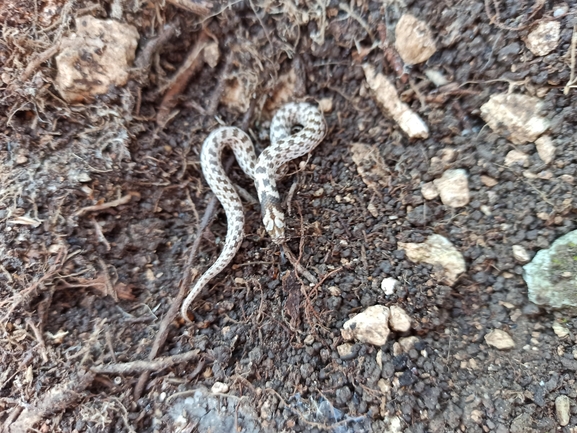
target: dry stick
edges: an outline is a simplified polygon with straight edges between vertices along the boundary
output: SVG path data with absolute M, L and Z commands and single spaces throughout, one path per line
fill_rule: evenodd
M 136 60 L 135 63 L 136 68 L 146 70 L 146 71 L 150 68 L 154 54 L 162 47 L 176 34 L 177 24 L 175 23 L 169 23 L 163 27 L 157 37 L 148 41 Z
M 200 16 L 204 18 L 211 12 L 212 4 L 207 2 L 202 1 L 186 0 L 167 0 L 169 3 Z
M 202 53 L 209 41 L 209 37 L 206 31 L 203 30 L 199 35 L 197 41 L 188 55 L 184 63 L 179 69 L 171 81 L 159 108 L 157 114 L 156 119 L 157 125 L 164 126 L 170 118 L 171 111 L 176 105 L 178 100 L 194 73 L 198 70 L 202 63 Z
M 88 206 L 80 209 L 72 215 L 77 216 L 81 216 L 89 212 L 96 211 L 104 210 L 110 208 L 115 207 L 129 203 L 133 196 L 137 196 L 137 194 L 130 193 L 116 200 L 110 202 L 104 203 L 98 205 Z
M 66 410 L 79 400 L 82 396 L 83 391 L 92 384 L 94 377 L 94 373 L 81 371 L 76 375 L 72 376 L 65 384 L 57 386 L 44 394 L 41 400 L 36 403 L 25 408 L 15 422 L 6 430 L 11 433 L 25 433 L 32 429 L 34 425 L 42 419 L 52 414 Z
M 1 322 L 5 322 L 12 313 L 19 305 L 35 296 L 39 287 L 43 286 L 44 282 L 57 275 L 66 260 L 67 250 L 64 246 L 59 251 L 53 263 L 45 274 L 40 278 L 18 294 L 11 298 L 12 304 L 6 313 L 0 321 Z M 6 302 L 5 300 L 2 305 Z
M 122 375 L 142 372 L 159 371 L 173 366 L 177 364 L 190 361 L 198 357 L 199 352 L 198 348 L 184 353 L 171 356 L 158 358 L 153 360 L 140 360 L 123 363 L 110 364 L 90 367 L 90 371 L 96 374 L 113 374 Z

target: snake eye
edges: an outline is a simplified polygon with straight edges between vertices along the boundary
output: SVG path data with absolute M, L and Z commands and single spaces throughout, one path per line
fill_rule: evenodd
M 293 135 L 301 131 L 304 127 L 303 125 L 297 124 L 298 125 L 293 125 L 291 128 L 291 135 Z

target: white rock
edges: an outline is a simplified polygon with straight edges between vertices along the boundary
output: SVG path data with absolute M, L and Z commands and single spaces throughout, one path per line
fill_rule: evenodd
M 529 262 L 530 260 L 530 256 L 528 252 L 527 252 L 525 248 L 519 245 L 513 245 L 512 247 L 513 257 L 520 263 L 524 264 Z
M 435 53 L 436 49 L 434 38 L 430 29 L 426 23 L 409 14 L 404 14 L 399 20 L 395 29 L 395 47 L 402 59 L 407 64 L 416 64 L 424 62 L 430 58 Z
M 485 335 L 484 339 L 485 339 L 486 343 L 500 350 L 505 350 L 514 348 L 515 344 L 512 338 L 504 331 L 496 329 Z
M 419 338 L 415 336 L 407 336 L 409 337 L 404 337 L 399 339 L 398 341 L 402 349 L 403 349 L 404 353 L 407 353 L 414 348 L 415 344 L 419 342 Z
M 514 94 L 499 94 L 491 96 L 487 103 L 481 106 L 481 116 L 485 120 L 492 130 L 508 139 L 516 144 L 523 144 L 529 142 L 533 142 L 550 127 L 550 122 L 545 118 L 539 115 L 542 108 L 542 103 L 540 99 L 526 95 Z
M 564 338 L 571 334 L 568 328 L 557 322 L 553 322 L 552 328 L 555 334 L 560 338 Z
M 516 164 L 526 167 L 529 165 L 529 156 L 521 151 L 516 150 L 512 150 L 508 152 L 505 158 L 505 162 L 504 162 L 506 166 L 510 166 Z
M 399 98 L 395 87 L 383 73 L 376 73 L 375 69 L 372 65 L 364 64 L 363 67 L 367 83 L 377 103 L 381 108 L 384 114 L 393 118 L 410 138 L 427 138 L 430 134 L 427 126 L 417 113 L 413 112 L 406 103 L 402 102 Z
M 434 184 L 438 190 L 441 200 L 445 205 L 453 207 L 461 207 L 468 204 L 470 196 L 468 185 L 468 181 L 467 172 L 463 169 L 452 169 L 444 172 L 441 178 L 434 180 Z
M 421 187 L 421 192 L 423 196 L 426 200 L 430 200 L 434 199 L 439 196 L 439 192 L 437 188 L 434 183 L 435 182 L 426 182 L 428 183 L 424 183 Z
M 555 400 L 555 407 L 557 420 L 560 426 L 564 426 L 568 425 L 570 420 L 570 400 L 568 396 L 564 395 L 559 395 Z
M 441 281 L 451 286 L 455 283 L 459 275 L 466 271 L 465 261 L 461 253 L 454 247 L 452 243 L 441 235 L 433 234 L 423 243 L 398 243 L 399 248 L 405 250 L 408 259 L 416 263 L 424 262 L 435 266 L 439 266 L 442 270 L 435 276 Z
M 391 385 L 390 381 L 388 381 L 382 378 L 378 380 L 377 385 L 379 389 L 382 393 L 386 395 L 387 394 L 391 391 Z
M 498 183 L 498 181 L 490 176 L 482 175 L 479 177 L 481 178 L 481 182 L 486 186 L 490 188 L 497 185 Z
M 130 68 L 134 59 L 139 36 L 135 27 L 112 20 L 102 20 L 86 15 L 76 19 L 76 32 L 64 38 L 62 42 L 63 49 L 56 57 L 57 72 L 55 85 L 61 95 L 66 101 L 71 103 L 91 100 L 94 96 L 107 93 L 111 85 L 121 86 L 127 83 Z
M 536 56 L 544 56 L 555 50 L 558 44 L 560 35 L 560 23 L 557 21 L 550 21 L 546 22 L 541 22 L 529 33 L 525 42 L 528 49 Z
M 540 158 L 545 164 L 549 164 L 553 159 L 555 155 L 556 148 L 550 136 L 543 136 L 538 139 L 535 142 L 536 147 L 538 154 Z
M 411 326 L 411 319 L 404 309 L 400 307 L 396 306 L 389 307 L 390 311 L 389 324 L 391 328 L 395 331 L 400 332 L 406 332 L 410 330 Z
M 440 87 L 449 84 L 449 80 L 447 80 L 442 72 L 438 70 L 432 69 L 426 69 L 424 72 L 427 77 L 435 86 Z
M 345 343 L 338 346 L 337 347 L 337 351 L 341 359 L 348 359 L 352 357 L 354 357 L 355 354 L 353 350 L 354 345 L 349 343 Z
M 341 333 L 342 337 L 346 340 L 356 339 L 357 341 L 364 342 L 380 346 L 385 344 L 390 333 L 388 326 L 388 321 L 390 312 L 387 307 L 380 305 L 375 305 L 368 308 L 344 323 Z
M 385 295 L 389 296 L 394 294 L 396 289 L 400 286 L 400 282 L 394 278 L 384 278 L 381 284 L 381 289 L 384 291 Z
M 333 108 L 333 102 L 332 98 L 321 98 L 319 101 L 319 106 L 320 110 L 324 113 L 328 113 L 332 112 Z
M 227 384 L 220 382 L 215 382 L 211 388 L 211 392 L 215 394 L 224 394 L 228 392 L 229 388 Z

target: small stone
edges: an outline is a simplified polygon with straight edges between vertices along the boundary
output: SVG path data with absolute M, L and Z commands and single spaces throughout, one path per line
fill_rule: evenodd
M 485 175 L 481 175 L 481 182 L 486 186 L 490 188 L 497 185 L 498 183 L 499 182 L 495 179 L 491 177 Z
M 368 207 L 367 205 L 367 209 L 371 215 L 375 218 L 376 218 L 380 215 L 379 214 L 377 207 L 372 203 L 369 203 Z
M 319 101 L 319 109 L 324 113 L 328 113 L 332 112 L 333 108 L 333 102 L 332 98 L 321 98 Z
M 397 306 L 389 306 L 390 311 L 389 324 L 391 328 L 395 331 L 400 332 L 406 332 L 410 330 L 411 326 L 411 319 L 409 315 L 405 311 L 405 310 Z
M 530 257 L 528 252 L 527 252 L 525 248 L 519 245 L 514 245 L 512 246 L 513 256 L 519 263 L 524 264 L 529 262 L 530 261 Z
M 229 388 L 227 384 L 220 382 L 215 382 L 211 388 L 211 392 L 215 394 L 226 394 L 229 390 Z
M 391 391 L 391 382 L 386 380 L 382 378 L 378 380 L 377 385 L 379 389 L 382 393 L 386 395 L 387 394 Z
M 555 407 L 557 420 L 560 426 L 564 426 L 568 425 L 570 420 L 570 400 L 568 396 L 564 395 L 559 395 L 555 400 Z
M 529 165 L 529 156 L 522 152 L 516 150 L 512 150 L 505 156 L 505 165 L 510 166 L 516 164 L 526 167 Z
M 450 83 L 445 77 L 441 71 L 433 69 L 426 69 L 424 72 L 427 77 L 435 86 L 439 87 L 444 86 Z
M 424 62 L 430 58 L 436 51 L 435 42 L 431 31 L 426 22 L 419 20 L 411 14 L 404 14 L 399 20 L 395 29 L 395 47 L 404 62 L 411 65 Z
M 434 183 L 435 182 L 430 182 L 423 184 L 421 187 L 421 192 L 423 196 L 426 200 L 430 200 L 434 199 L 439 196 L 439 192 L 437 188 Z
M 316 197 L 322 197 L 324 194 L 324 189 L 322 188 L 320 188 L 313 192 L 313 196 Z
M 515 144 L 523 144 L 529 142 L 533 142 L 549 128 L 550 122 L 545 118 L 540 116 L 543 104 L 539 98 L 518 94 L 499 94 L 491 96 L 487 103 L 481 106 L 481 116 L 487 123 L 492 130 L 510 140 Z
M 336 286 L 331 286 L 327 289 L 331 295 L 336 297 L 341 295 L 341 290 Z
M 461 273 L 466 272 L 466 266 L 465 261 L 461 253 L 454 247 L 452 243 L 441 235 L 434 234 L 429 236 L 424 243 L 405 243 L 399 242 L 398 247 L 406 252 L 408 259 L 416 263 L 424 262 L 442 268 L 436 273 L 436 277 L 441 281 L 450 286 L 454 284 Z
M 419 342 L 419 338 L 415 336 L 407 336 L 409 337 L 404 337 L 399 339 L 398 341 L 404 353 L 407 353 L 414 348 L 415 344 Z
M 310 334 L 305 337 L 304 342 L 307 345 L 311 345 L 315 340 L 314 336 L 311 334 Z
M 113 20 L 103 20 L 87 15 L 76 18 L 76 32 L 63 38 L 61 51 L 56 57 L 57 72 L 55 85 L 62 97 L 69 103 L 80 102 L 93 99 L 97 95 L 107 93 L 112 85 L 119 86 L 125 85 L 128 80 L 130 68 L 134 59 L 139 37 L 137 30 L 134 26 Z
M 555 240 L 549 249 L 540 250 L 536 253 L 531 262 L 523 266 L 523 277 L 528 287 L 529 300 L 535 304 L 555 308 L 566 308 L 572 311 L 577 311 L 577 260 L 577 229 Z
M 27 156 L 22 154 L 18 154 L 16 158 L 16 165 L 21 165 L 26 163 L 27 161 L 28 163 L 28 158 Z
M 505 332 L 501 330 L 496 329 L 485 335 L 484 339 L 485 339 L 486 343 L 500 350 L 505 350 L 514 348 L 515 344 L 513 340 L 510 335 Z
M 570 332 L 568 328 L 564 326 L 557 322 L 553 322 L 552 328 L 555 334 L 560 338 L 564 338 L 570 335 Z
M 573 185 L 575 180 L 574 176 L 568 174 L 564 174 L 560 176 L 560 179 L 569 184 Z
M 527 36 L 525 43 L 528 49 L 536 56 L 544 56 L 555 50 L 558 44 L 560 36 L 560 23 L 557 21 L 540 22 Z
M 388 322 L 390 312 L 387 307 L 380 305 L 375 305 L 368 308 L 362 312 L 345 322 L 341 331 L 342 337 L 346 340 L 350 340 L 355 339 L 360 342 L 364 342 L 372 344 L 376 346 L 381 346 L 385 344 L 390 333 Z
M 543 136 L 538 139 L 535 142 L 536 147 L 538 154 L 540 158 L 545 164 L 549 164 L 554 158 L 556 150 L 556 148 L 550 136 Z
M 396 290 L 400 287 L 400 282 L 394 278 L 384 278 L 381 284 L 381 289 L 384 291 L 385 295 L 390 296 L 394 294 Z
M 441 178 L 434 181 L 434 185 L 437 187 L 441 200 L 445 205 L 455 208 L 464 206 L 468 204 L 470 197 L 468 184 L 467 173 L 464 169 L 452 169 L 444 172 Z
M 337 351 L 339 355 L 339 357 L 343 360 L 348 360 L 353 358 L 357 355 L 356 354 L 353 349 L 354 345 L 349 343 L 345 343 L 338 346 L 337 347 Z
M 382 350 L 379 350 L 377 353 L 376 358 L 376 362 L 380 369 L 381 368 L 382 370 L 382 360 L 383 354 Z

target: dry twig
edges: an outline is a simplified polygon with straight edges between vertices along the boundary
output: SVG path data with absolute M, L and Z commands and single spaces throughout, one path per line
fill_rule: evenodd
M 181 354 L 149 360 L 141 360 L 122 363 L 104 365 L 91 367 L 90 371 L 97 374 L 127 374 L 138 373 L 146 371 L 159 371 L 173 366 L 177 364 L 190 361 L 198 357 L 199 349 L 195 349 Z

